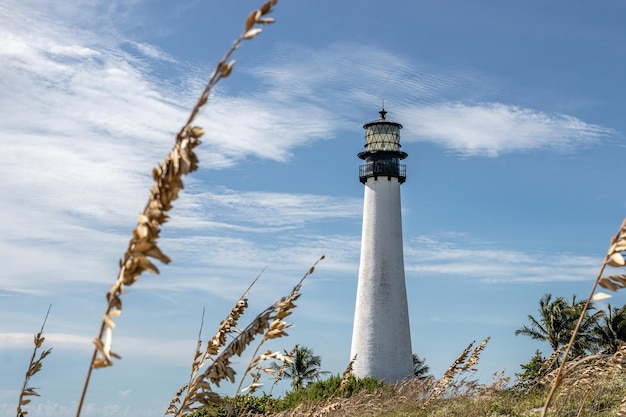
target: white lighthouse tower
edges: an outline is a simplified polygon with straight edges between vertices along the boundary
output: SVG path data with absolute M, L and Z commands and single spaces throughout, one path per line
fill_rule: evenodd
M 408 154 L 400 150 L 400 131 L 402 125 L 385 118 L 386 112 L 383 108 L 379 113 L 382 118 L 363 125 L 366 132 L 365 150 L 357 155 L 366 162 L 360 166 L 359 177 L 365 188 L 360 262 L 351 352 L 351 357 L 357 356 L 352 372 L 358 377 L 370 376 L 390 382 L 395 382 L 413 375 L 412 353 L 404 268 L 400 186 L 406 180 L 406 166 L 400 163 Z

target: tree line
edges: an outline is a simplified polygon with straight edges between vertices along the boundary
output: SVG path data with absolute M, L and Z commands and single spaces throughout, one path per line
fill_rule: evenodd
M 528 324 L 521 327 L 515 331 L 515 335 L 523 335 L 548 343 L 556 357 L 553 367 L 557 367 L 563 358 L 558 354 L 569 342 L 573 332 L 584 308 L 586 300 L 577 300 L 575 294 L 570 301 L 564 297 L 553 298 L 552 294 L 546 293 L 539 300 L 538 316 L 528 315 Z M 598 354 L 614 354 L 626 341 L 626 305 L 619 307 L 614 307 L 609 304 L 607 310 L 597 310 L 592 303 L 584 315 L 575 341 L 569 354 L 568 359 L 585 355 Z M 529 362 L 521 365 L 523 372 L 517 375 L 522 384 L 536 378 L 546 359 L 538 349 Z
M 565 297 L 554 298 L 548 292 L 539 299 L 539 317 L 528 315 L 529 325 L 525 325 L 515 331 L 515 335 L 525 335 L 538 340 L 548 342 L 554 352 L 568 344 L 574 329 L 584 307 L 586 300 L 579 301 L 573 296 L 570 303 Z M 589 354 L 613 354 L 626 340 L 626 305 L 619 307 L 613 307 L 609 305 L 607 311 L 597 310 L 592 304 L 586 313 L 579 329 L 577 337 L 570 354 L 574 356 Z

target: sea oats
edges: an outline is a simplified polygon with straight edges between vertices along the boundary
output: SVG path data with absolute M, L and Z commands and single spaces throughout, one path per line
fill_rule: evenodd
M 42 351 L 38 359 L 35 359 L 38 351 L 42 346 L 45 339 L 43 332 L 52 305 L 50 305 L 47 312 L 40 330 L 37 334 L 34 335 L 34 345 L 35 345 L 28 367 L 18 401 L 17 412 L 17 417 L 27 416 L 28 412 L 21 407 L 28 405 L 32 401 L 25 397 L 34 396 L 39 396 L 37 389 L 29 386 L 30 378 L 42 370 L 43 360 L 51 353 L 52 348 Z
M 589 295 L 579 317 L 576 326 L 573 331 L 569 342 L 563 354 L 563 360 L 560 365 L 555 374 L 542 411 L 541 417 L 545 417 L 556 391 L 563 379 L 562 374 L 568 359 L 568 355 L 576 339 L 578 332 L 588 310 L 598 285 L 610 290 L 615 291 L 626 287 L 626 275 L 615 275 L 603 276 L 607 266 L 612 267 L 623 267 L 625 264 L 623 253 L 626 249 L 626 217 L 622 222 L 618 231 L 611 239 L 609 248 L 595 280 Z
M 243 42 L 252 38 L 261 31 L 254 25 L 264 25 L 271 22 L 261 17 L 271 12 L 278 0 L 269 0 L 247 18 L 244 33 L 240 35 L 216 66 L 186 122 L 177 134 L 173 148 L 160 164 L 152 170 L 152 175 L 154 182 L 148 201 L 138 220 L 127 249 L 119 263 L 120 268 L 116 281 L 106 295 L 107 305 L 98 334 L 94 342 L 95 346 L 75 416 L 80 416 L 86 393 L 93 369 L 112 365 L 112 358 L 120 358 L 112 350 L 112 331 L 115 326 L 115 320 L 123 310 L 121 297 L 125 292 L 125 287 L 133 285 L 145 271 L 158 274 L 158 269 L 149 258 L 158 260 L 166 264 L 170 262 L 170 258 L 162 252 L 158 245 L 158 240 L 161 228 L 168 218 L 167 212 L 172 209 L 172 202 L 176 200 L 183 187 L 182 177 L 198 169 L 198 159 L 194 151 L 204 133 L 202 128 L 193 124 L 200 110 L 207 102 L 210 93 L 220 80 L 229 76 L 235 63 L 230 58 Z M 249 31 L 257 31 L 252 37 Z

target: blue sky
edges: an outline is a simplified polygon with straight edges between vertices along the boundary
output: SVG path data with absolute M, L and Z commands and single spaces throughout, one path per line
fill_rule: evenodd
M 162 233 L 162 249 L 174 260 L 158 276 L 146 275 L 128 291 L 114 336 L 113 349 L 123 356 L 113 367 L 95 372 L 87 398 L 86 416 L 153 416 L 163 412 L 173 394 L 187 379 L 203 307 L 206 340 L 255 276 L 266 269 L 250 296 L 249 319 L 288 291 L 322 253 L 327 256 L 304 286 L 289 338 L 279 340 L 274 349 L 289 349 L 297 343 L 311 347 L 329 372 L 341 373 L 348 362 L 358 267 L 363 188 L 358 179 L 359 153 L 364 143 L 363 123 L 376 119 L 383 99 L 390 118 L 403 124 L 402 147 L 407 153 L 407 182 L 402 186 L 405 259 L 413 348 L 439 376 L 469 342 L 491 336 L 476 375 L 483 380 L 503 368 L 510 376 L 539 349 L 548 354 L 550 346 L 514 335 L 543 294 L 586 297 L 612 236 L 623 218 L 625 205 L 620 195 L 624 148 L 626 5 L 619 1 L 587 2 L 411 1 L 280 1 L 273 16 L 278 21 L 236 52 L 235 72 L 215 90 L 198 123 L 208 131 L 198 152 L 202 168 L 191 176 Z M 54 350 L 32 382 L 43 394 L 27 409 L 35 416 L 70 416 L 78 399 L 105 304 L 104 296 L 117 275 L 117 265 L 148 196 L 151 168 L 166 155 L 212 68 L 242 29 L 247 14 L 262 2 L 84 0 L 71 3 L 5 0 L 0 6 L 0 177 L 0 263 L 0 416 L 14 415 L 20 385 L 32 348 L 32 339 L 52 303 L 45 346 Z M 619 292 L 609 301 L 616 306 L 626 302 Z

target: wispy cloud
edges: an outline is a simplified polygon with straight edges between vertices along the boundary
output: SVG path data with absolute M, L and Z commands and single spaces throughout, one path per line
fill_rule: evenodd
M 405 139 L 412 140 L 431 141 L 466 156 L 482 155 L 495 156 L 504 153 L 544 148 L 555 150 L 570 150 L 579 146 L 589 145 L 603 138 L 618 134 L 615 130 L 601 126 L 587 123 L 575 117 L 561 114 L 550 115 L 536 110 L 497 103 L 488 103 L 476 105 L 466 105 L 458 102 L 452 103 L 447 102 L 425 106 L 407 106 L 398 111 L 400 120 L 408 120 Z
M 254 227 L 258 231 L 275 231 L 282 227 L 297 227 L 311 222 L 328 221 L 348 218 L 359 219 L 362 209 L 362 203 L 360 199 L 309 194 L 285 193 L 253 191 L 240 191 L 221 187 L 217 187 L 206 191 L 195 193 L 190 193 L 182 204 L 178 208 L 181 218 L 172 222 L 175 227 L 190 227 L 197 228 L 203 224 L 212 227 L 216 227 L 218 221 L 222 225 L 238 225 L 250 229 Z
M 186 340 L 159 340 L 159 341 L 138 337 L 118 336 L 115 341 L 116 349 L 128 355 L 139 356 L 146 356 L 152 358 L 164 359 L 177 362 L 181 365 L 186 364 L 191 345 L 193 347 L 195 343 L 192 339 Z M 55 351 L 64 352 L 72 352 L 79 351 L 89 353 L 93 348 L 93 338 L 66 333 L 45 333 L 45 337 L 47 346 L 52 346 Z M 13 349 L 17 348 L 26 349 L 32 348 L 33 344 L 33 335 L 29 333 L 0 333 L 0 347 L 4 349 Z
M 253 71 L 258 78 L 269 86 L 269 96 L 278 101 L 295 101 L 332 107 L 347 120 L 358 111 L 362 112 L 358 121 L 367 108 L 370 115 L 373 106 L 380 106 L 385 99 L 392 111 L 390 115 L 404 123 L 403 141 L 429 141 L 465 156 L 496 156 L 500 154 L 533 149 L 568 150 L 591 144 L 603 138 L 618 135 L 614 129 L 586 122 L 574 116 L 565 114 L 553 114 L 537 109 L 522 107 L 498 101 L 496 82 L 484 75 L 465 70 L 450 70 L 430 67 L 391 52 L 373 47 L 350 43 L 336 43 L 323 50 L 303 50 L 295 46 L 279 49 L 279 58 Z
M 0 54 L 6 57 L 9 64 L 0 68 L 5 93 L 0 98 L 0 108 L 8 115 L 0 123 L 0 131 L 6 146 L 0 157 L 3 199 L 0 208 L 10 221 L 3 226 L 9 258 L 17 261 L 15 268 L 29 255 L 25 245 L 11 238 L 39 240 L 38 257 L 48 258 L 47 265 L 67 265 L 43 237 L 77 248 L 83 262 L 92 262 L 78 243 L 104 237 L 94 230 L 132 224 L 145 199 L 151 166 L 168 150 L 178 122 L 184 120 L 185 110 L 179 100 L 190 102 L 194 92 L 172 86 L 163 90 L 144 65 L 122 49 L 123 39 L 99 41 L 97 37 L 54 24 L 37 15 L 27 15 L 29 31 L 11 22 L 1 33 Z M 431 140 L 465 155 L 495 155 L 504 152 L 545 147 L 567 147 L 595 140 L 613 131 L 566 115 L 550 116 L 535 110 L 494 103 L 467 105 L 457 102 L 437 102 L 438 97 L 450 97 L 472 88 L 472 83 L 484 82 L 470 73 L 437 72 L 385 51 L 357 45 L 336 44 L 324 51 L 294 52 L 293 47 L 282 50 L 276 64 L 262 66 L 253 72 L 263 80 L 264 89 L 236 96 L 215 95 L 216 104 L 202 120 L 208 131 L 207 143 L 200 151 L 204 166 L 224 167 L 248 156 L 285 160 L 294 147 L 332 136 L 344 118 L 361 117 L 354 108 L 341 117 L 326 109 L 329 101 L 344 109 L 367 96 L 373 101 L 382 85 L 398 103 L 396 112 L 405 125 L 405 140 Z M 356 200 L 310 195 L 214 189 L 190 193 L 178 206 L 185 219 L 172 222 L 177 228 L 229 229 L 235 232 L 263 231 L 268 233 L 301 226 L 309 222 L 354 218 L 360 214 L 360 203 Z M 194 237 L 194 242 L 232 261 L 228 253 L 242 254 L 237 248 L 244 248 L 254 261 L 282 251 L 285 239 L 277 239 L 270 251 L 258 248 L 258 243 L 235 235 L 231 239 Z M 156 49 L 142 43 L 139 47 L 147 59 L 170 60 Z M 474 264 L 474 271 L 496 276 L 493 266 Z M 466 255 L 475 260 L 490 257 L 486 250 Z M 182 247 L 185 239 L 170 238 L 171 248 Z M 124 239 L 120 233 L 108 234 L 108 243 Z M 468 264 L 457 264 L 458 273 L 468 273 Z M 57 276 L 72 279 L 73 274 L 61 273 Z M 351 73 L 341 70 L 350 61 Z M 293 242 L 288 242 L 289 253 L 293 253 Z M 456 265 L 447 265 L 447 271 L 453 271 Z
M 597 272 L 599 260 L 592 257 L 573 254 L 519 251 L 494 246 L 485 242 L 472 242 L 468 238 L 452 241 L 440 238 L 422 237 L 407 243 L 404 256 L 409 260 L 406 265 L 407 273 L 418 275 L 434 275 L 477 280 L 486 284 L 534 282 L 577 281 L 592 280 Z
M 172 63 L 177 63 L 177 60 L 154 45 L 149 44 L 144 42 L 133 42 L 129 41 L 128 43 L 144 56 L 151 59 L 159 61 L 164 61 Z
M 89 349 L 92 345 L 92 340 L 91 338 L 79 336 L 71 334 L 51 333 L 46 333 L 45 336 L 47 344 L 52 345 L 56 348 L 67 350 L 84 350 Z M 33 335 L 29 333 L 0 333 L 0 345 L 4 348 L 27 348 L 32 347 L 33 341 Z

